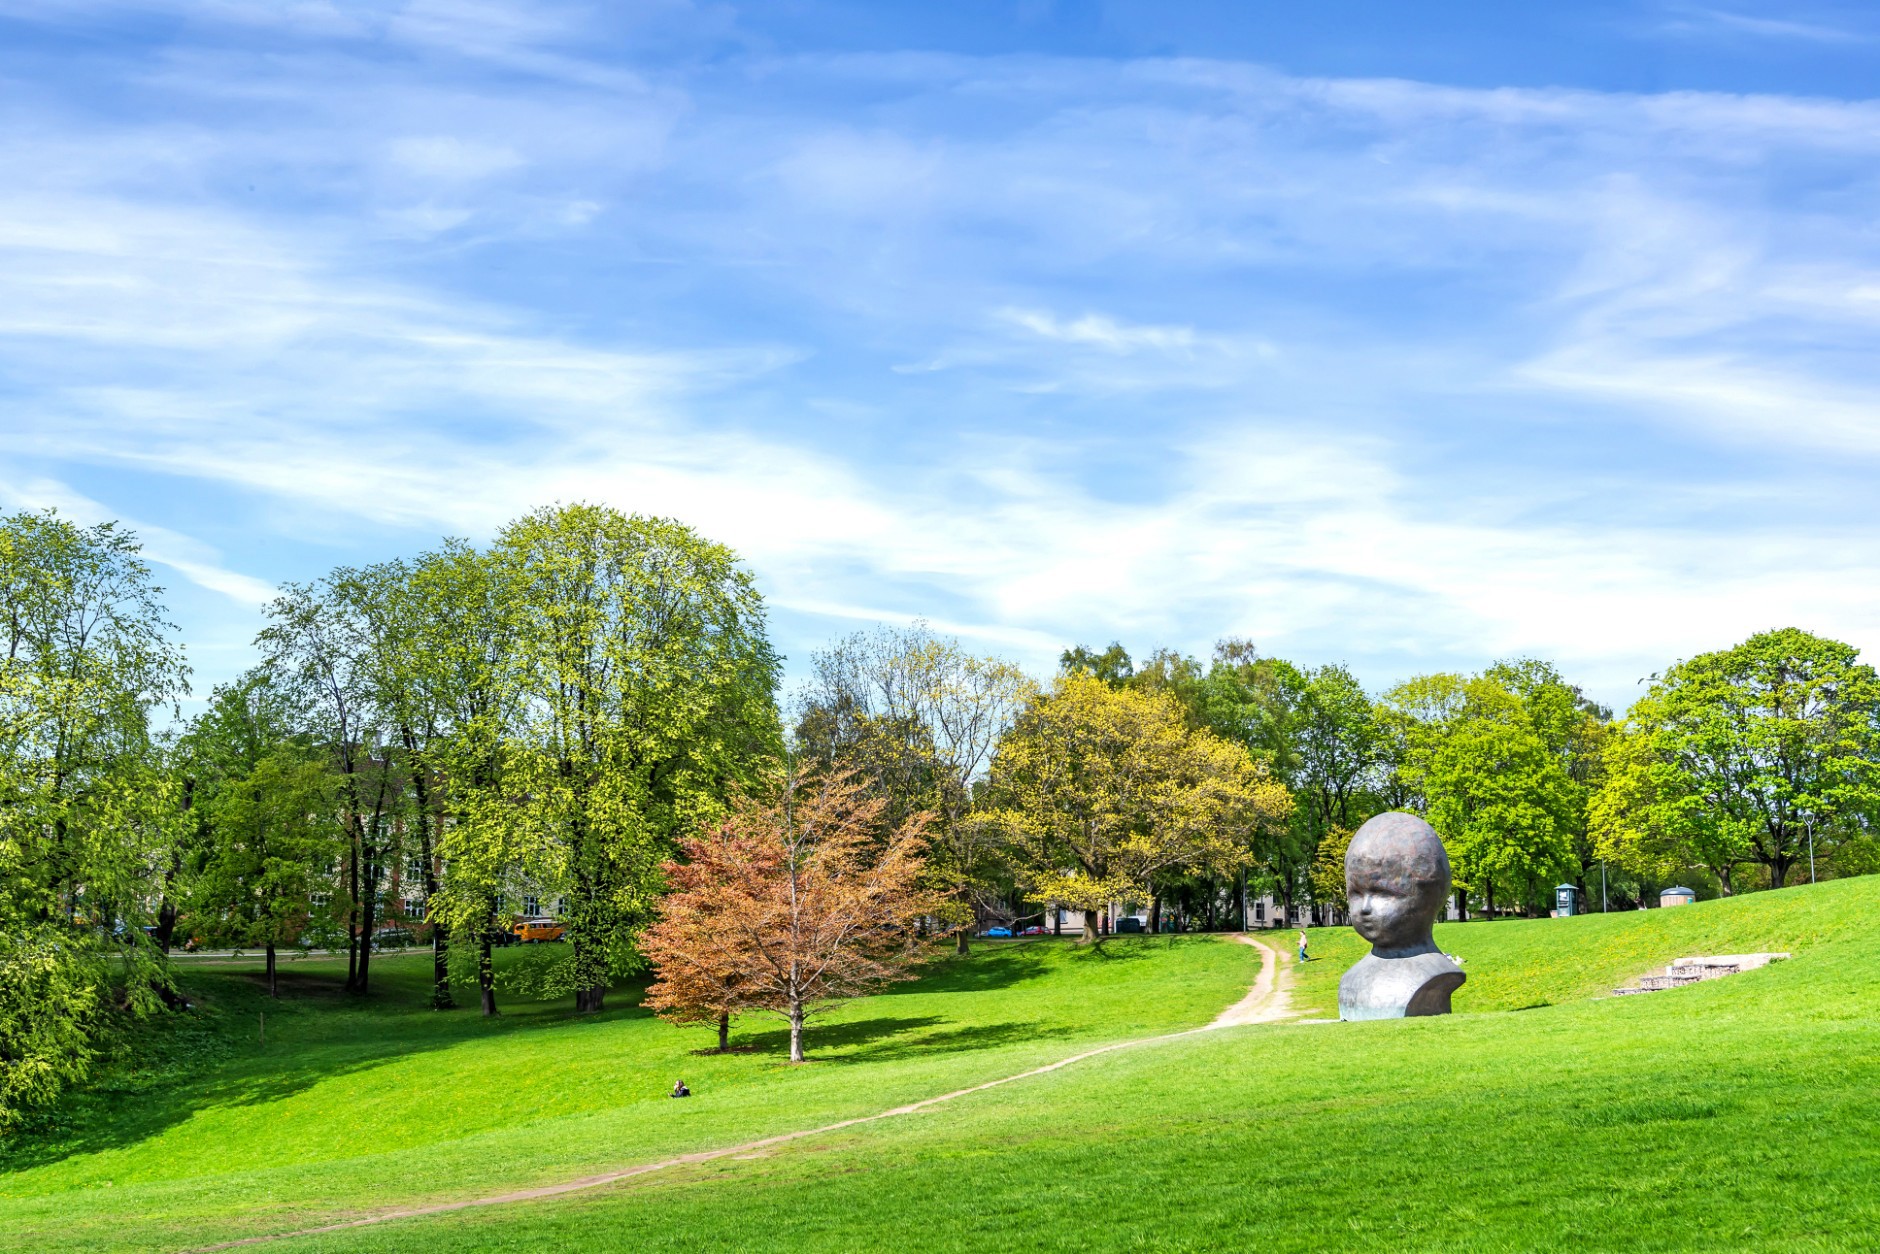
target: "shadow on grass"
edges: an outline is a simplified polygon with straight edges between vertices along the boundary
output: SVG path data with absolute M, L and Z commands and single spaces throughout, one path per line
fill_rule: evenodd
M 1045 1026 L 1027 1021 L 961 1026 L 929 1031 L 949 1022 L 937 1016 L 916 1017 L 884 1017 L 809 1025 L 805 1031 L 805 1054 L 813 1061 L 836 1063 L 868 1063 L 944 1055 L 1072 1036 L 1075 1030 L 1067 1026 Z M 758 1053 L 788 1054 L 788 1028 L 743 1033 L 743 1044 Z
M 640 982 L 615 987 L 616 1009 L 577 1017 L 567 1003 L 521 1003 L 516 1014 L 486 1019 L 460 997 L 458 1010 L 430 1010 L 428 972 L 424 982 L 383 980 L 368 995 L 347 994 L 331 974 L 282 968 L 278 977 L 281 998 L 269 997 L 259 972 L 185 970 L 178 973 L 193 1011 L 169 1012 L 135 1025 L 119 1057 L 103 1067 L 94 1082 L 35 1115 L 19 1133 L 0 1142 L 0 1172 L 23 1171 L 98 1152 L 125 1148 L 159 1135 L 206 1109 L 260 1105 L 286 1099 L 327 1080 L 375 1068 L 399 1059 L 502 1033 L 651 1016 L 639 1003 Z
M 892 986 L 875 995 L 883 997 L 937 993 L 983 992 L 1007 988 L 1046 976 L 1053 964 L 1087 962 L 1113 963 L 1146 960 L 1155 952 L 1183 945 L 1210 942 L 1211 936 L 1107 936 L 1092 945 L 1082 945 L 1071 935 L 1060 938 L 1048 936 L 1010 940 L 977 941 L 970 955 L 962 956 L 950 952 L 924 965 L 917 980 Z

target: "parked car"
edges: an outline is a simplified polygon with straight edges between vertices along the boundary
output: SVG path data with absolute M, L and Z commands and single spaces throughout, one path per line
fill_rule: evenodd
M 1018 935 L 1025 936 L 1039 935 L 1044 934 L 1046 929 L 1040 925 L 1033 925 L 1023 929 Z
M 415 941 L 414 934 L 408 929 L 400 927 L 379 928 L 374 934 L 372 943 L 374 950 L 397 949 L 410 947 Z
M 1144 920 L 1133 917 L 1123 917 L 1116 920 L 1114 931 L 1118 934 L 1137 934 L 1145 932 Z
M 521 919 L 514 925 L 513 932 L 518 943 L 540 943 L 563 940 L 565 936 L 565 926 L 556 920 L 544 918 Z
M 1013 934 L 1011 929 L 1007 927 L 994 927 L 986 930 L 982 935 L 987 938 L 1011 938 Z

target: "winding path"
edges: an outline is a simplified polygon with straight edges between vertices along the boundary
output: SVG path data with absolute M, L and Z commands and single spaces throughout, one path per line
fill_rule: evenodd
M 1283 968 L 1273 948 L 1244 934 L 1235 938 L 1261 951 L 1261 969 L 1248 993 L 1207 1026 L 1105 1045 L 1032 1069 L 873 1114 L 720 1148 L 692 1153 L 554 1184 L 487 1196 L 391 1210 L 360 1218 L 288 1232 L 251 1237 L 193 1248 L 185 1254 L 199 1254 L 369 1226 L 396 1220 L 561 1196 L 676 1167 L 747 1155 L 798 1140 L 921 1111 L 969 1095 L 1055 1071 L 1109 1053 L 1188 1037 L 1223 1028 L 1274 1022 L 1290 1017 L 1291 968 Z

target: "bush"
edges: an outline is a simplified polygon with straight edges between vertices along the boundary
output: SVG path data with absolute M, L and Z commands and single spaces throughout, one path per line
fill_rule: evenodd
M 94 1042 L 105 1010 L 101 994 L 106 985 L 104 965 L 98 954 L 69 932 L 51 925 L 0 930 L 0 1132 L 15 1126 L 26 1111 L 55 1099 L 61 1091 L 87 1077 L 95 1056 Z

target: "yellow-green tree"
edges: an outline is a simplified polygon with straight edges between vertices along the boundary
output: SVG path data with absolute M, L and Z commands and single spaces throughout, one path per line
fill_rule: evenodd
M 996 805 L 984 817 L 1007 833 L 1018 875 L 1035 896 L 1083 911 L 1085 942 L 1096 940 L 1095 913 L 1112 901 L 1149 899 L 1153 876 L 1176 869 L 1228 876 L 1258 856 L 1257 842 L 1281 830 L 1292 808 L 1292 797 L 1243 747 L 1189 725 L 1179 701 L 1167 693 L 1115 687 L 1085 672 L 1061 674 L 1050 690 L 1036 695 L 998 746 L 989 782 Z
M 166 980 L 159 949 L 142 931 L 171 887 L 173 825 L 182 807 L 151 730 L 152 714 L 187 690 L 182 655 L 134 536 L 110 523 L 83 529 L 49 511 L 0 518 L 0 1130 L 29 1105 L 52 1099 L 65 1085 L 83 1078 L 114 1005 L 138 1012 L 153 1008 Z

